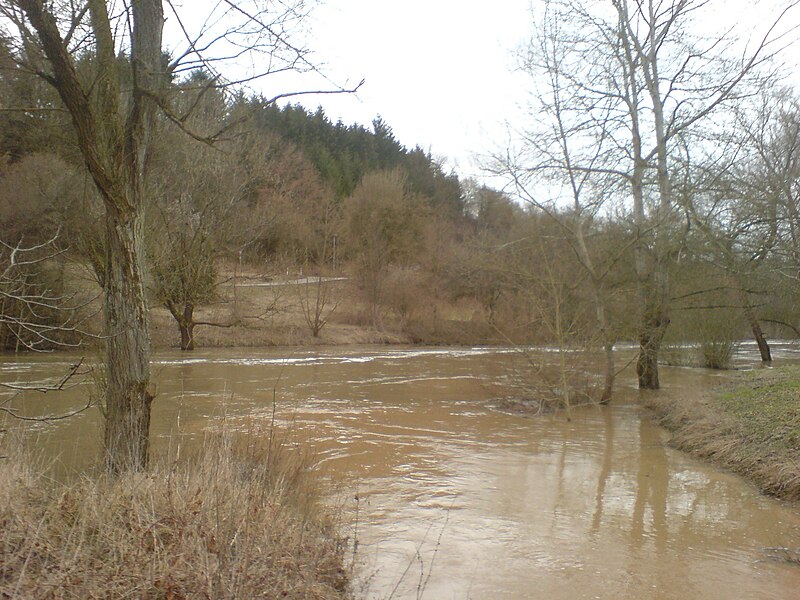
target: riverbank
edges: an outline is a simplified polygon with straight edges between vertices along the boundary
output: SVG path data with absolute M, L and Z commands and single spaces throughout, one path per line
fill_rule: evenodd
M 736 373 L 730 381 L 702 398 L 689 397 L 653 398 L 644 402 L 660 424 L 672 432 L 671 445 L 743 476 L 757 485 L 764 493 L 793 502 L 800 502 L 800 365 Z
M 260 443 L 254 437 L 210 436 L 199 453 L 186 458 L 157 461 L 146 473 L 127 475 L 116 479 L 87 475 L 70 484 L 54 483 L 42 469 L 33 468 L 26 457 L 4 449 L 9 456 L 0 461 L 0 598 L 253 598 L 257 597 L 335 599 L 351 598 L 344 558 L 345 542 L 336 531 L 332 517 L 321 505 L 319 483 L 312 477 L 308 462 L 292 447 L 284 446 L 267 434 Z
M 431 299 L 413 309 L 405 307 L 401 310 L 389 305 L 369 306 L 355 282 L 342 278 L 316 283 L 313 278 L 290 279 L 252 280 L 250 284 L 220 289 L 218 302 L 195 308 L 195 319 L 199 324 L 193 332 L 196 348 L 261 347 L 305 347 L 390 344 L 465 345 L 507 343 L 506 339 L 486 323 L 482 313 L 474 302 Z M 176 321 L 166 308 L 153 302 L 150 310 L 152 343 L 155 349 L 176 348 L 181 338 Z
M 335 277 L 309 277 L 301 273 L 267 276 L 253 268 L 242 270 L 223 263 L 220 267 L 220 279 L 213 301 L 193 306 L 194 342 L 195 348 L 270 347 L 303 347 L 390 344 L 456 345 L 499 344 L 528 341 L 529 328 L 508 324 L 501 332 L 477 300 L 466 298 L 456 299 L 407 290 L 397 298 L 388 294 L 377 303 L 367 301 L 357 283 L 342 273 Z M 83 265 L 71 265 L 65 272 L 68 288 L 76 293 L 76 304 L 81 306 L 78 319 L 83 336 L 71 335 L 65 341 L 85 347 L 99 346 L 103 340 L 102 292 Z M 151 297 L 149 314 L 152 347 L 157 350 L 179 348 L 181 335 L 176 319 L 158 298 Z M 14 338 L 5 341 L 7 351 L 17 348 Z

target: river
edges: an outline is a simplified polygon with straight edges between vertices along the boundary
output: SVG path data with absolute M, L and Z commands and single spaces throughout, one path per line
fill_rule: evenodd
M 666 433 L 642 415 L 632 375 L 623 372 L 612 406 L 575 409 L 569 421 L 559 414 L 533 418 L 497 411 L 490 400 L 500 395 L 514 350 L 499 348 L 384 348 L 198 350 L 191 354 L 159 353 L 153 361 L 158 390 L 152 425 L 154 453 L 170 445 L 194 443 L 209 428 L 246 429 L 277 419 L 297 443 L 310 447 L 317 454 L 321 473 L 339 485 L 331 502 L 342 506 L 346 531 L 360 540 L 355 556 L 358 592 L 367 598 L 490 599 L 786 599 L 800 596 L 800 567 L 770 560 L 766 547 L 800 547 L 800 512 L 763 495 L 738 477 L 715 469 L 665 446 Z M 91 466 L 98 453 L 101 421 L 95 409 L 61 422 L 27 425 L 28 440 L 53 462 L 55 473 Z M 63 374 L 74 355 L 0 357 L 2 381 L 34 381 Z M 660 394 L 703 394 L 726 374 L 706 370 L 664 367 Z M 34 414 L 54 414 L 79 405 L 90 388 L 88 382 L 63 392 L 17 398 L 14 404 Z M 797 361 L 798 349 L 789 343 L 776 346 L 777 361 Z M 745 346 L 735 359 L 741 367 L 755 361 L 753 347 Z

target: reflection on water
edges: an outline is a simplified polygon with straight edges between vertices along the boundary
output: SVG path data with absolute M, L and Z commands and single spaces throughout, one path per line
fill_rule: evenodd
M 734 476 L 718 472 L 664 446 L 665 433 L 641 416 L 633 380 L 624 378 L 612 406 L 575 410 L 571 422 L 557 415 L 533 419 L 494 411 L 486 401 L 502 393 L 497 384 L 514 352 L 501 349 L 400 349 L 374 348 L 312 351 L 198 351 L 188 358 L 176 353 L 158 355 L 154 369 L 159 389 L 153 417 L 154 450 L 196 439 L 207 427 L 249 427 L 250 422 L 277 419 L 290 428 L 297 442 L 311 446 L 318 453 L 320 470 L 334 481 L 346 482 L 340 499 L 361 543 L 356 557 L 361 589 L 368 597 L 424 598 L 656 598 L 791 598 L 800 586 L 800 568 L 764 560 L 763 547 L 800 547 L 800 519 L 796 512 L 764 497 Z M 96 455 L 100 424 L 96 412 L 63 422 L 37 428 L 41 434 L 35 443 L 49 456 L 58 456 L 62 468 L 89 465 Z M 9 357 L 0 363 L 0 376 L 6 381 L 39 379 L 58 374 L 69 360 L 61 356 L 21 360 Z M 719 374 L 692 369 L 664 369 L 662 394 L 698 394 L 720 380 Z M 62 395 L 23 400 L 41 412 L 55 412 L 79 404 L 88 387 L 82 386 Z M 797 350 L 788 346 L 776 348 L 777 356 L 789 359 Z M 743 365 L 750 357 L 746 346 L 737 359 Z

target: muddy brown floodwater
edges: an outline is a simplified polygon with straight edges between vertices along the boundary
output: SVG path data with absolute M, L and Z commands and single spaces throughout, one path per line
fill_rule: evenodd
M 355 556 L 358 594 L 369 598 L 488 599 L 784 599 L 800 597 L 800 567 L 770 560 L 766 547 L 800 548 L 800 512 L 762 495 L 738 477 L 717 470 L 666 447 L 664 431 L 642 416 L 632 378 L 623 374 L 612 406 L 575 409 L 569 422 L 561 415 L 533 418 L 499 412 L 486 401 L 498 395 L 513 352 L 507 349 L 470 349 L 373 347 L 312 350 L 200 350 L 192 354 L 162 353 L 154 359 L 158 393 L 153 416 L 154 450 L 198 440 L 207 428 L 249 428 L 274 416 L 285 425 L 297 442 L 309 445 L 318 454 L 322 473 L 341 484 L 333 502 L 343 505 L 347 530 L 360 541 Z M 96 457 L 100 426 L 96 410 L 59 423 L 28 426 L 29 441 L 54 462 L 56 473 L 87 467 Z M 2 381 L 29 381 L 61 375 L 74 356 L 55 355 L 0 358 Z M 725 375 L 704 370 L 664 368 L 662 394 L 703 394 Z M 58 394 L 32 395 L 14 401 L 34 414 L 52 413 L 80 404 L 89 384 Z M 775 349 L 782 361 L 796 361 L 797 349 L 787 344 Z M 754 360 L 752 349 L 746 346 L 736 359 L 741 366 Z

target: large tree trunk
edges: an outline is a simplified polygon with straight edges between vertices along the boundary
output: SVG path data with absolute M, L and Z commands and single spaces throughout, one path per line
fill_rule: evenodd
M 639 389 L 660 389 L 658 359 L 663 339 L 670 321 L 668 312 L 669 292 L 669 279 L 664 263 L 647 257 L 648 250 L 643 239 L 639 239 L 634 249 L 636 270 L 638 282 L 638 300 L 642 311 L 638 334 L 639 350 L 636 366 Z M 657 248 L 650 251 L 655 252 Z
M 637 279 L 639 308 L 642 312 L 638 335 L 640 348 L 637 364 L 638 385 L 640 389 L 658 389 L 660 385 L 658 369 L 658 355 L 668 320 L 666 316 L 666 306 L 658 300 L 666 292 L 668 299 L 668 278 L 660 279 L 667 287 L 656 285 L 659 278 L 658 242 L 652 230 L 659 227 L 657 215 L 654 222 L 645 216 L 645 174 L 650 167 L 649 160 L 644 153 L 640 119 L 642 112 L 639 96 L 640 88 L 637 72 L 641 64 L 640 49 L 634 41 L 635 36 L 629 28 L 630 18 L 625 1 L 615 4 L 620 18 L 620 33 L 624 58 L 622 64 L 627 85 L 626 94 L 631 127 L 632 171 L 630 182 L 633 201 L 633 212 L 635 228 L 635 238 L 633 246 L 634 264 Z
M 638 331 L 639 351 L 636 364 L 639 389 L 659 389 L 660 385 L 658 369 L 658 357 L 663 336 L 666 326 L 662 326 L 661 321 L 665 316 L 656 299 L 653 285 L 654 273 L 647 256 L 646 244 L 640 233 L 634 248 L 635 265 L 638 282 L 638 301 L 641 312 L 640 322 Z M 641 216 L 640 223 L 645 220 Z
M 744 304 L 744 313 L 751 330 L 753 337 L 757 344 L 762 362 L 769 363 L 772 361 L 770 348 L 762 329 L 759 321 L 750 303 L 746 292 L 742 292 Z
M 135 0 L 130 4 L 132 95 L 127 115 L 121 106 L 121 87 L 114 35 L 105 0 L 86 0 L 95 41 L 93 64 L 96 69 L 89 88 L 81 80 L 50 5 L 39 0 L 18 0 L 20 5 L 38 35 L 44 52 L 52 67 L 52 75 L 44 76 L 58 92 L 72 118 L 79 149 L 106 207 L 107 249 L 105 269 L 105 313 L 107 340 L 107 379 L 105 425 L 105 460 L 111 473 L 142 469 L 147 463 L 150 408 L 153 397 L 149 389 L 149 367 L 150 345 L 147 308 L 143 289 L 141 231 L 145 166 L 155 123 L 157 104 L 155 98 L 164 85 L 162 46 L 163 9 L 161 0 Z
M 665 261 L 669 255 L 670 215 L 672 208 L 672 188 L 668 160 L 668 141 L 664 102 L 660 89 L 659 64 L 658 60 L 659 34 L 654 25 L 657 21 L 656 9 L 652 1 L 647 6 L 650 27 L 647 34 L 649 41 L 646 58 L 640 46 L 637 50 L 646 86 L 652 106 L 654 131 L 656 140 L 655 150 L 658 197 L 653 223 L 652 250 L 653 259 L 650 281 L 652 285 L 645 286 L 644 312 L 640 339 L 640 355 L 636 365 L 640 389 L 658 389 L 660 385 L 658 374 L 658 358 L 665 333 L 669 324 L 670 282 L 669 272 Z
M 669 304 L 669 279 L 664 263 L 658 263 L 653 268 L 652 285 L 645 285 L 641 291 L 641 301 L 644 308 L 639 336 L 640 350 L 637 360 L 637 368 L 638 384 L 640 389 L 660 389 L 658 365 L 658 359 L 663 339 L 670 322 L 668 310 Z
M 143 469 L 148 461 L 150 411 L 153 395 L 149 387 L 150 379 L 149 361 L 150 355 L 149 319 L 142 277 L 143 249 L 141 231 L 144 203 L 144 182 L 146 165 L 155 124 L 157 105 L 155 98 L 164 85 L 162 46 L 163 10 L 161 0 L 135 0 L 131 5 L 133 26 L 131 34 L 132 100 L 126 123 L 100 132 L 114 134 L 120 130 L 124 131 L 124 136 L 97 140 L 97 145 L 106 150 L 106 165 L 110 162 L 113 178 L 109 188 L 93 173 L 106 202 L 109 255 L 106 289 L 106 311 L 109 330 L 107 407 L 105 437 L 107 465 L 111 473 Z M 111 81 L 116 66 L 112 32 L 103 1 L 91 0 L 90 8 L 102 16 L 101 20 L 92 17 L 103 67 L 100 72 Z M 117 78 L 100 97 L 97 116 L 102 124 L 119 118 L 119 82 Z M 125 326 L 124 333 L 117 333 L 115 328 L 120 325 Z M 123 141 L 124 148 L 113 147 Z
M 661 328 L 656 320 L 650 320 L 649 324 L 645 324 L 639 338 L 640 348 L 636 366 L 638 381 L 638 385 L 640 389 L 651 389 L 655 390 L 660 388 L 658 365 L 658 357 L 660 349 L 660 343 L 663 336 L 660 332 Z
M 150 343 L 147 310 L 142 279 L 140 218 L 135 213 L 124 216 L 114 213 L 107 215 L 108 253 L 107 257 L 105 314 L 107 339 L 107 382 L 104 444 L 107 469 L 112 473 L 142 469 L 147 465 L 150 410 L 153 395 L 149 387 L 150 377 Z

